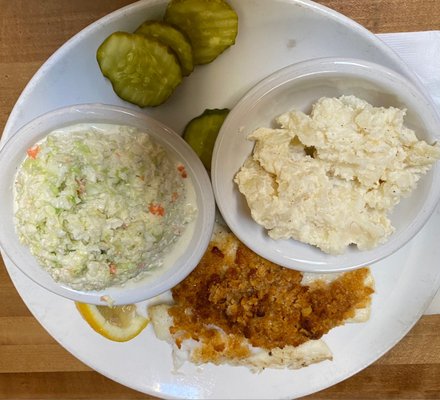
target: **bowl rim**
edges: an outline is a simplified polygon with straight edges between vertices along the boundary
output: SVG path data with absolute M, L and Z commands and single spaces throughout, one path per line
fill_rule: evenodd
M 208 173 L 197 155 L 184 139 L 173 130 L 161 122 L 142 112 L 125 107 L 99 103 L 83 103 L 58 108 L 37 116 L 14 132 L 10 137 L 0 143 L 0 166 L 10 164 L 7 156 L 13 153 L 18 154 L 18 149 L 14 151 L 23 134 L 33 129 L 35 133 L 31 137 L 45 137 L 54 130 L 78 124 L 92 124 L 106 123 L 125 126 L 136 126 L 135 121 L 145 123 L 145 131 L 170 154 L 184 162 L 188 174 L 191 178 L 195 193 L 198 211 L 194 222 L 200 229 L 194 229 L 185 248 L 174 264 L 169 266 L 164 273 L 159 273 L 154 280 L 146 281 L 146 289 L 142 289 L 142 279 L 127 286 L 127 283 L 96 291 L 87 291 L 74 289 L 65 284 L 57 282 L 51 278 L 49 273 L 39 266 L 50 277 L 49 286 L 36 277 L 31 268 L 21 265 L 17 261 L 12 255 L 20 247 L 27 247 L 19 242 L 18 236 L 11 239 L 6 237 L 5 229 L 0 228 L 0 250 L 11 261 L 14 266 L 39 285 L 52 292 L 74 301 L 79 301 L 99 305 L 108 304 L 109 299 L 112 304 L 117 305 L 136 303 L 146 300 L 165 292 L 184 279 L 197 265 L 209 244 L 215 221 L 215 201 Z M 70 116 L 73 121 L 56 123 L 50 122 L 66 115 Z M 12 183 L 15 175 L 6 177 L 2 174 L 2 178 Z M 16 172 L 22 161 L 12 165 Z M 56 127 L 45 127 L 45 123 Z M 131 125 L 126 119 L 133 120 Z M 181 265 L 176 269 L 177 264 Z
M 332 57 L 324 57 L 306 60 L 286 66 L 270 74 L 261 80 L 242 96 L 228 115 L 223 124 L 214 147 L 211 169 L 211 177 L 215 199 L 219 210 L 230 229 L 240 240 L 259 255 L 281 266 L 306 272 L 324 273 L 350 271 L 377 262 L 389 256 L 406 244 L 419 232 L 431 216 L 440 200 L 440 167 L 439 162 L 435 163 L 431 170 L 433 183 L 436 183 L 435 188 L 430 190 L 416 219 L 403 232 L 395 233 L 394 238 L 400 239 L 387 242 L 370 250 L 364 251 L 357 250 L 357 254 L 364 254 L 364 257 L 358 257 L 357 261 L 349 261 L 337 262 L 348 255 L 345 253 L 338 256 L 325 255 L 334 260 L 330 263 L 322 261 L 316 262 L 299 258 L 293 258 L 283 254 L 274 244 L 275 240 L 267 240 L 263 243 L 257 241 L 251 233 L 246 233 L 240 220 L 251 220 L 256 229 L 263 229 L 267 237 L 266 229 L 255 222 L 249 214 L 245 216 L 241 215 L 234 219 L 230 198 L 226 199 L 223 194 L 227 192 L 222 185 L 223 176 L 221 167 L 222 149 L 232 132 L 241 132 L 243 126 L 240 122 L 241 115 L 246 115 L 276 89 L 303 79 L 308 79 L 318 76 L 345 74 L 358 78 L 362 78 L 378 84 L 386 79 L 404 89 L 404 98 L 408 99 L 410 94 L 421 104 L 426 107 L 426 112 L 419 118 L 426 120 L 440 128 L 440 118 L 431 98 L 425 89 L 418 80 L 412 80 L 389 68 L 372 62 L 354 58 Z M 243 196 L 238 190 L 234 182 L 233 196 Z M 430 136 L 433 141 L 440 139 L 430 132 Z M 247 212 L 249 209 L 245 200 Z M 244 157 L 240 165 L 244 162 Z

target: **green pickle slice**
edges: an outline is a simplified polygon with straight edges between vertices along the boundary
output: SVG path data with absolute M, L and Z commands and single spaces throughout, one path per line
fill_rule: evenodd
M 194 64 L 205 64 L 212 61 L 226 49 L 234 44 L 238 31 L 238 16 L 232 7 L 223 0 L 171 0 L 167 7 L 164 20 L 170 24 L 175 26 L 182 31 L 189 37 L 193 50 Z
M 207 170 L 210 171 L 211 167 L 211 162 L 213 150 L 217 136 L 224 121 L 229 112 L 229 109 L 206 109 L 201 115 L 191 120 L 186 126 L 184 130 L 183 137 L 198 155 Z
M 183 33 L 166 22 L 160 21 L 145 21 L 134 33 L 140 34 L 157 39 L 157 40 L 170 47 L 176 54 L 179 60 L 182 70 L 182 75 L 187 76 L 193 71 L 194 67 L 191 43 Z
M 108 37 L 97 50 L 97 60 L 103 75 L 111 81 L 114 90 L 118 96 L 127 101 L 142 107 L 159 105 L 165 102 L 182 80 L 182 74 L 180 65 L 173 51 L 166 45 L 155 39 L 141 35 L 122 32 L 115 32 Z

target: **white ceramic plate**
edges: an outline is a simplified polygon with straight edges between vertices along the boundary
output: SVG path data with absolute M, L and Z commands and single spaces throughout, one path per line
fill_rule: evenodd
M 334 353 L 334 359 L 296 371 L 267 370 L 257 376 L 244 368 L 207 365 L 199 369 L 187 364 L 176 374 L 173 369 L 169 345 L 156 339 L 150 326 L 130 342 L 118 344 L 107 340 L 95 333 L 79 316 L 72 302 L 40 288 L 5 259 L 6 266 L 18 291 L 36 318 L 60 344 L 86 364 L 106 376 L 134 389 L 163 398 L 248 399 L 292 398 L 312 393 L 332 385 L 363 369 L 400 340 L 421 315 L 440 284 L 440 271 L 434 261 L 440 259 L 440 216 L 438 210 L 415 239 L 391 257 L 373 266 L 372 270 L 377 282 L 370 321 L 364 324 L 344 326 L 333 330 L 324 338 Z M 319 56 L 334 56 L 360 58 L 383 64 L 404 74 L 411 75 L 397 56 L 373 35 L 345 17 L 306 0 L 229 0 L 239 14 L 240 30 L 236 45 L 228 50 L 210 65 L 200 66 L 178 89 L 168 103 L 147 112 L 179 132 L 188 120 L 202 112 L 205 108 L 230 107 L 255 83 L 272 72 L 291 63 Z M 166 0 L 152 0 L 140 2 L 113 13 L 84 30 L 67 43 L 45 63 L 26 88 L 11 114 L 4 133 L 4 138 L 11 136 L 17 129 L 37 115 L 61 106 L 85 102 L 101 102 L 127 106 L 112 93 L 109 82 L 102 78 L 95 60 L 96 48 L 109 33 L 118 30 L 134 30 L 145 18 L 161 17 Z

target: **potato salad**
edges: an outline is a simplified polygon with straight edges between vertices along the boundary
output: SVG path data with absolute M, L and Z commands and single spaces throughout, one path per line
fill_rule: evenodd
M 369 249 L 385 242 L 394 230 L 388 215 L 396 204 L 412 192 L 421 176 L 427 172 L 440 157 L 440 147 L 418 139 L 414 131 L 404 125 L 405 109 L 376 107 L 361 99 L 351 96 L 343 96 L 339 98 L 321 98 L 314 105 L 310 116 L 295 109 L 276 118 L 277 128 L 259 128 L 249 135 L 249 139 L 255 142 L 253 153 L 234 177 L 239 189 L 245 196 L 254 220 L 265 227 L 273 239 L 295 239 L 318 247 L 326 253 L 337 254 L 343 253 L 349 244 L 355 244 L 361 250 Z

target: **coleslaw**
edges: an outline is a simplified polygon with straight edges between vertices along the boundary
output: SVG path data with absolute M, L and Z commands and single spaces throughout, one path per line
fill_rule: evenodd
M 164 255 L 173 250 L 176 242 L 197 214 L 197 207 L 187 197 L 187 192 L 192 184 L 183 164 L 171 158 L 162 146 L 152 140 L 148 134 L 131 127 L 105 124 L 80 124 L 51 132 L 45 139 L 28 150 L 27 155 L 16 175 L 14 191 L 15 199 L 15 226 L 19 238 L 55 280 L 78 290 L 97 290 L 124 283 L 131 279 L 161 267 Z

